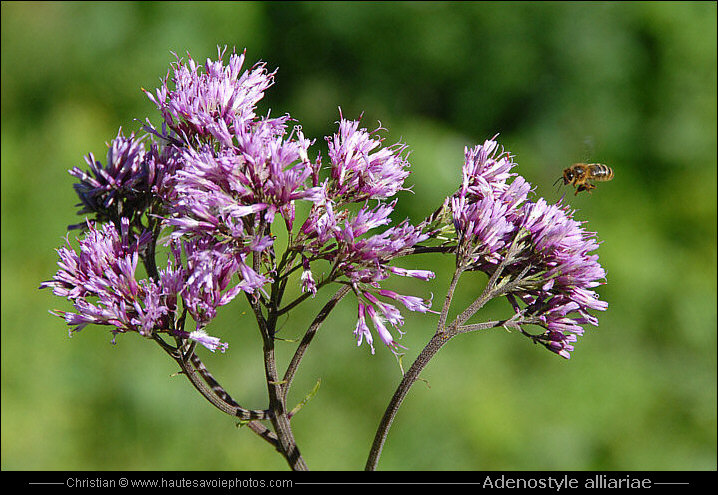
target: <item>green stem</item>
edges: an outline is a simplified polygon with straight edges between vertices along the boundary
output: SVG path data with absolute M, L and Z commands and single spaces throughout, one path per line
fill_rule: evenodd
M 412 385 L 417 379 L 419 375 L 426 365 L 446 342 L 451 339 L 454 335 L 444 332 L 437 332 L 421 352 L 404 376 L 396 390 L 383 416 L 375 436 L 366 465 L 365 470 L 370 471 L 375 471 L 389 430 L 392 424 L 398 410 Z
M 298 347 L 284 375 L 284 398 L 286 401 L 286 395 L 291 385 L 291 383 L 298 367 L 313 338 L 323 322 L 336 305 L 352 288 L 347 285 L 343 285 L 331 298 L 320 311 L 308 329 Z
M 499 282 L 501 276 L 508 265 L 515 261 L 514 255 L 518 252 L 519 235 L 517 235 L 504 258 L 491 276 L 480 296 L 447 327 L 445 323 L 454 292 L 463 269 L 460 264 L 454 273 L 440 317 L 436 332 L 413 363 L 399 384 L 381 420 L 374 439 L 365 468 L 368 472 L 375 470 L 391 425 L 401 405 L 409 390 L 427 364 L 450 339 L 459 334 L 475 330 L 481 330 L 509 324 L 512 326 L 521 324 L 515 321 L 523 315 L 517 314 L 507 320 L 495 321 L 472 325 L 462 326 L 466 321 L 483 307 L 487 302 L 495 297 L 509 293 L 525 282 L 523 277 L 529 272 L 531 265 L 526 266 L 517 276 L 508 276 Z

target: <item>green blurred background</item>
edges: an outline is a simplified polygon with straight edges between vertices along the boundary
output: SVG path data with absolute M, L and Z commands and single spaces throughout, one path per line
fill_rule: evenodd
M 280 71 L 259 110 L 294 116 L 322 150 L 341 110 L 372 129 L 381 121 L 389 144 L 402 139 L 411 147 L 413 193 L 402 193 L 396 219 L 421 219 L 458 185 L 464 149 L 496 134 L 540 195 L 554 202 L 565 191 L 551 185 L 569 163 L 588 160 L 611 164 L 617 176 L 592 194 L 566 198 L 603 242 L 598 252 L 609 282 L 598 290 L 611 307 L 579 342 L 570 362 L 503 331 L 458 337 L 440 352 L 411 391 L 389 435 L 379 468 L 409 470 L 716 470 L 716 3 L 601 3 L 10 3 L 2 2 L 2 470 L 283 470 L 287 464 L 265 443 L 204 402 L 158 347 L 135 335 L 122 335 L 113 347 L 107 328 L 89 327 L 69 340 L 64 323 L 46 311 L 70 306 L 37 286 L 56 272 L 56 252 L 68 224 L 77 222 L 73 179 L 66 172 L 91 150 L 102 160 L 120 125 L 127 132 L 139 129 L 134 119 L 159 118 L 139 87 L 155 88 L 173 60 L 170 50 L 200 60 L 217 55 L 217 44 L 247 48 L 247 66 L 261 59 Z M 401 374 L 393 355 L 380 345 L 374 357 L 353 341 L 356 303 L 348 297 L 326 322 L 296 379 L 289 402 L 299 402 L 319 378 L 321 390 L 292 421 L 301 450 L 312 470 L 363 469 L 377 424 Z M 225 308 L 209 332 L 230 342 L 228 353 L 202 356 L 236 399 L 250 407 L 266 406 L 259 338 L 241 303 Z M 438 279 L 426 284 L 400 279 L 387 286 L 442 302 L 451 267 L 449 257 L 428 256 L 403 263 L 408 267 L 434 267 Z M 410 363 L 433 332 L 436 316 L 406 315 L 405 362 Z M 298 337 L 327 294 L 303 305 L 283 328 L 285 338 Z M 456 300 L 466 304 L 486 278 L 468 277 Z M 482 313 L 488 319 L 509 314 L 508 304 L 497 300 Z M 285 362 L 293 345 L 284 342 L 280 353 Z

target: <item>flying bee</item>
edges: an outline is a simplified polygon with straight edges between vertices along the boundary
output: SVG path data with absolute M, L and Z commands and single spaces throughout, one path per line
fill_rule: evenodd
M 588 181 L 608 181 L 613 179 L 614 173 L 612 169 L 608 166 L 603 164 L 597 163 L 585 164 L 587 163 L 576 163 L 563 171 L 563 174 L 554 184 L 558 183 L 562 179 L 565 185 L 571 184 L 576 188 L 575 195 L 582 191 L 590 191 L 597 187 Z

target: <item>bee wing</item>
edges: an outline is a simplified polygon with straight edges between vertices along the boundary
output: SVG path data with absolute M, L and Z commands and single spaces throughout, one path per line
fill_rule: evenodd
M 592 136 L 586 136 L 583 141 L 583 154 L 584 152 L 583 160 L 588 162 L 589 157 L 593 156 L 595 152 L 595 144 L 594 140 Z

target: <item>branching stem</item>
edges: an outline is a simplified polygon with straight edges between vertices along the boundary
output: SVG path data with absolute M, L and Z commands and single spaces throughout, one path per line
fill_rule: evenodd
M 456 286 L 464 267 L 461 263 L 457 264 L 438 323 L 436 332 L 417 357 L 400 382 L 379 424 L 366 464 L 365 469 L 371 471 L 376 469 L 389 430 L 398 410 L 411 387 L 427 364 L 446 343 L 456 335 L 472 331 L 505 326 L 518 327 L 522 324 L 535 322 L 534 318 L 523 320 L 523 313 L 517 313 L 507 320 L 500 320 L 468 325 L 463 324 L 475 314 L 490 300 L 499 296 L 508 294 L 525 282 L 524 277 L 529 273 L 531 266 L 527 265 L 518 275 L 501 278 L 505 268 L 515 260 L 514 256 L 518 249 L 519 233 L 513 241 L 506 254 L 491 276 L 481 295 L 446 327 L 446 320 Z

